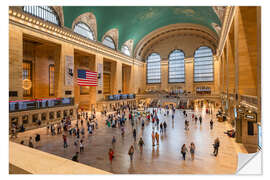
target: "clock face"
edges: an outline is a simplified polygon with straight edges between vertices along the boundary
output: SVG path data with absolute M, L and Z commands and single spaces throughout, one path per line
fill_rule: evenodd
M 31 80 L 27 79 L 24 79 L 23 82 L 23 89 L 27 90 L 31 89 L 32 85 L 32 84 Z

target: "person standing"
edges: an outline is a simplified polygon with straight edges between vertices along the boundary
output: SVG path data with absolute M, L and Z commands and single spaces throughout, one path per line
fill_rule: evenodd
M 210 123 L 210 128 L 212 131 L 213 127 L 213 120 L 211 118 Z
M 128 154 L 130 157 L 131 162 L 133 160 L 134 148 L 132 144 L 128 152 Z
M 191 141 L 190 148 L 191 159 L 194 160 L 195 148 L 195 144 L 192 142 Z
M 174 113 L 172 113 L 172 120 L 174 120 Z
M 112 146 L 114 150 L 115 147 L 116 140 L 115 136 L 113 136 L 112 141 Z
M 159 144 L 159 135 L 157 131 L 155 134 L 155 136 L 157 144 L 158 146 Z
M 185 144 L 183 144 L 181 148 L 181 155 L 182 153 L 183 160 L 185 160 L 185 156 L 186 156 L 187 149 Z
M 217 156 L 218 155 L 218 151 L 220 144 L 219 138 L 217 137 L 214 142 L 213 147 L 214 145 L 214 153 L 213 151 L 214 156 Z
M 36 148 L 39 144 L 40 138 L 40 134 L 36 134 L 35 140 L 36 142 Z
M 110 148 L 109 151 L 108 155 L 109 153 L 109 158 L 111 165 L 112 163 L 112 161 L 114 157 L 114 152 L 112 148 Z

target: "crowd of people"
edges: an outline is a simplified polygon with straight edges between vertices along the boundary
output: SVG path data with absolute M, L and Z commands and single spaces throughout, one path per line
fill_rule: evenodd
M 136 105 L 124 105 L 114 109 L 115 111 L 109 113 L 105 110 L 101 112 L 101 119 L 105 122 L 98 120 L 95 111 L 91 113 L 82 110 L 77 113 L 77 117 L 75 120 L 71 116 L 67 116 L 57 123 L 51 124 L 47 123 L 46 130 L 47 135 L 54 136 L 61 135 L 63 140 L 63 148 L 67 148 L 73 144 L 74 146 L 78 148 L 71 159 L 75 161 L 79 162 L 79 154 L 84 153 L 85 149 L 86 136 L 90 136 L 94 135 L 94 131 L 99 128 L 97 124 L 101 122 L 105 124 L 105 128 L 112 128 L 121 132 L 121 135 L 124 139 L 126 130 L 131 131 L 134 142 L 130 141 L 131 145 L 127 153 L 130 157 L 130 161 L 132 162 L 136 153 L 135 146 L 139 146 L 139 151 L 142 155 L 145 143 L 141 135 L 137 140 L 138 134 L 137 129 L 138 127 L 143 130 L 146 126 L 150 124 L 152 128 L 151 138 L 152 140 L 152 147 L 154 148 L 160 146 L 160 135 L 161 135 L 167 132 L 168 121 L 174 121 L 175 119 L 176 108 L 172 106 L 149 108 L 144 111 L 138 111 Z M 180 110 L 183 114 L 184 130 L 189 132 L 190 120 L 195 122 L 196 125 L 198 121 L 202 125 L 203 120 L 201 114 L 197 114 L 193 111 L 189 111 L 189 113 L 185 110 Z M 188 148 L 184 142 L 180 149 L 180 153 L 185 161 L 187 152 L 190 152 L 191 161 L 195 159 L 195 143 L 191 142 Z M 113 134 L 111 144 L 108 153 L 108 158 L 111 164 L 116 157 L 115 156 L 117 138 Z M 35 140 L 32 136 L 29 137 L 28 146 L 32 148 L 37 147 L 41 139 L 40 134 L 36 134 Z M 218 138 L 216 138 L 213 145 L 214 150 L 213 155 L 218 156 L 218 150 L 220 146 L 220 142 Z M 210 130 L 212 130 L 214 126 L 212 118 L 210 121 Z M 73 137 L 74 142 L 69 142 L 70 138 L 68 137 Z M 12 137 L 17 137 L 16 131 Z M 28 144 L 21 140 L 21 144 Z M 206 113 L 212 113 L 212 110 L 207 111 Z M 177 119 L 175 120 L 179 121 L 182 119 Z M 75 123 L 71 123 L 74 120 Z

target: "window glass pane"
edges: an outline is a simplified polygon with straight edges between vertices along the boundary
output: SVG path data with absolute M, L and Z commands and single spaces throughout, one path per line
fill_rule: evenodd
M 203 46 L 196 50 L 194 57 L 194 81 L 197 82 L 202 82 L 213 81 L 214 70 L 213 67 L 213 54 L 211 49 L 207 47 Z
M 57 25 L 60 25 L 59 19 L 57 14 L 56 13 L 51 7 L 47 6 L 24 6 L 23 9 L 23 11 L 37 17 L 42 19 L 46 21 L 48 21 Z
M 108 37 L 105 37 L 102 43 L 108 47 L 114 49 L 116 49 L 115 44 L 112 38 L 111 38 L 107 36 Z
M 148 56 L 147 61 L 147 83 L 160 83 L 161 78 L 160 63 L 161 59 L 159 54 L 155 53 L 152 53 L 152 54 Z
M 185 68 L 184 55 L 183 51 L 179 50 L 174 50 L 169 56 L 169 83 L 185 82 Z
M 94 34 L 90 27 L 85 24 L 85 23 L 80 22 L 76 24 L 74 28 L 74 32 L 83 36 L 89 39 L 94 40 Z
M 130 56 L 130 52 L 128 47 L 125 45 L 123 45 L 121 49 L 122 52 L 127 55 Z

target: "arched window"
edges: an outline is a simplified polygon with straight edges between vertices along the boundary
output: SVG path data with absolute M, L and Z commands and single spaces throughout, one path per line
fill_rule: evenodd
M 74 27 L 74 32 L 83 36 L 89 39 L 94 40 L 94 34 L 90 27 L 84 23 L 82 22 L 77 23 Z
M 169 66 L 168 64 L 169 72 L 169 83 L 180 83 L 185 82 L 185 65 L 184 56 L 184 52 L 180 50 L 174 50 L 169 56 Z
M 59 26 L 60 26 L 60 23 L 59 18 L 56 12 L 51 7 L 47 6 L 24 6 L 23 9 L 23 11 L 37 17 L 49 22 L 50 22 Z
M 213 81 L 213 54 L 211 49 L 207 47 L 203 46 L 201 47 L 195 51 L 194 60 L 194 82 L 209 82 Z
M 123 45 L 121 49 L 122 52 L 127 55 L 130 56 L 130 52 L 129 48 L 125 45 Z
M 153 53 L 149 55 L 147 59 L 147 83 L 160 83 L 161 81 L 161 74 L 160 63 L 161 59 L 160 55 L 156 53 Z
M 102 43 L 106 46 L 113 49 L 116 49 L 115 44 L 112 38 L 108 36 L 106 36 L 103 41 Z

